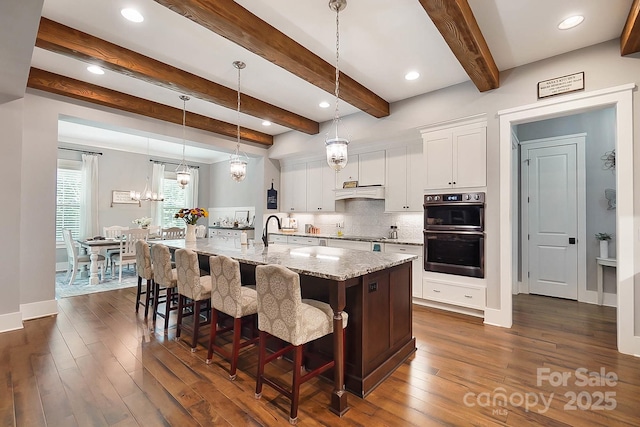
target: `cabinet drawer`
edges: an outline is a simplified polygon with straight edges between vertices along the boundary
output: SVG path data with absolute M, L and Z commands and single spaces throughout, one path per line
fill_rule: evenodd
M 352 249 L 367 251 L 372 251 L 372 243 L 370 242 L 349 240 L 337 239 L 328 239 L 328 246 L 341 248 Z
M 319 245 L 319 239 L 317 238 L 313 238 L 297 236 L 287 236 L 287 243 L 291 244 L 306 245 Z
M 276 243 L 287 243 L 287 236 L 282 235 L 278 235 L 270 234 L 269 237 L 269 242 Z
M 414 245 L 407 245 L 388 243 L 384 243 L 384 252 L 389 253 L 394 253 L 409 254 L 419 256 L 423 256 L 422 251 L 422 246 Z
M 440 282 L 429 280 L 423 280 L 423 298 L 455 305 L 484 310 L 486 302 L 486 291 L 484 287 L 480 287 Z

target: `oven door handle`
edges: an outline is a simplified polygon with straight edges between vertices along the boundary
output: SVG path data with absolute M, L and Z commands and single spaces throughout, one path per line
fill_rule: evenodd
M 458 234 L 465 235 L 484 236 L 484 232 L 480 231 L 475 231 L 453 230 L 423 230 L 424 235 L 425 234 Z

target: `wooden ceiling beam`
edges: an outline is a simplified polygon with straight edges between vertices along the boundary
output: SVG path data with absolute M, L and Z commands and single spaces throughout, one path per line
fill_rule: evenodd
M 623 56 L 639 52 L 640 50 L 640 0 L 634 0 L 632 5 L 620 38 L 620 44 L 621 56 Z
M 237 109 L 237 90 L 228 88 L 195 75 L 93 36 L 42 17 L 36 41 L 37 47 L 61 54 L 83 61 L 97 64 L 106 69 L 135 78 L 184 94 L 220 105 L 235 110 Z M 241 93 L 241 112 L 265 120 L 308 134 L 314 135 L 319 133 L 319 123 L 247 95 Z
M 467 0 L 419 0 L 423 7 L 470 78 L 481 92 L 499 88 L 499 72 L 486 42 L 469 5 Z
M 335 65 L 330 64 L 275 28 L 251 13 L 232 0 L 203 1 L 199 0 L 154 0 L 158 3 L 277 65 L 308 82 L 330 93 L 335 93 Z M 382 98 L 348 76 L 340 72 L 340 99 L 377 118 L 389 116 L 389 103 Z
M 172 123 L 182 125 L 183 115 L 183 110 L 130 95 L 92 84 L 32 67 L 28 78 L 27 87 L 77 99 L 83 101 L 137 114 Z M 236 125 L 224 122 L 194 113 L 187 112 L 185 119 L 186 126 L 233 138 L 237 138 L 237 129 Z M 273 142 L 273 136 L 245 128 L 240 128 L 240 136 L 243 141 L 255 143 L 265 146 L 271 146 Z

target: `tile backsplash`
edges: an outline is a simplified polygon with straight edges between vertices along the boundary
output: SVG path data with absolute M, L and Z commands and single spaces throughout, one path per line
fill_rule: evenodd
M 343 223 L 343 231 L 345 235 L 352 235 L 374 237 L 388 237 L 390 226 L 394 225 L 398 226 L 398 239 L 422 239 L 423 217 L 422 212 L 410 213 L 385 213 L 384 208 L 385 204 L 384 200 L 353 199 L 345 201 L 345 208 L 343 212 L 311 214 L 305 213 L 291 214 L 291 218 L 297 218 L 299 230 L 304 232 L 304 224 L 311 224 L 319 228 L 322 234 L 337 234 L 337 224 Z

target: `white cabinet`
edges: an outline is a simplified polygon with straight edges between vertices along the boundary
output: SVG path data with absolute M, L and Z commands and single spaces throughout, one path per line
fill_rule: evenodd
M 441 189 L 471 187 L 486 187 L 486 123 L 480 123 L 473 124 L 423 133 L 423 153 L 425 164 L 424 189 Z
M 327 245 L 331 247 L 336 247 L 340 248 L 353 249 L 365 251 L 372 251 L 372 242 L 338 239 L 327 239 Z
M 291 245 L 295 245 L 314 246 L 319 245 L 319 238 L 306 237 L 302 236 L 287 236 L 287 243 Z
M 386 150 L 386 177 L 385 212 L 422 212 L 423 206 L 423 191 L 422 189 L 424 164 L 422 154 L 422 147 L 419 143 L 404 147 L 400 147 Z
M 307 163 L 307 174 L 306 178 L 307 188 L 307 203 L 306 210 L 310 212 L 335 212 L 335 199 L 334 190 L 336 179 L 336 172 L 327 165 L 326 161 L 322 160 L 313 162 Z
M 484 310 L 486 303 L 486 288 L 483 286 L 475 286 L 467 284 L 447 282 L 430 279 L 425 279 L 423 283 L 423 293 L 422 298 L 439 302 L 480 310 Z
M 396 253 L 417 255 L 418 259 L 412 261 L 412 296 L 416 298 L 423 298 L 423 246 L 397 244 L 389 243 L 384 243 L 384 249 L 385 253 Z
M 359 154 L 358 158 L 359 172 L 358 186 L 372 186 L 376 185 L 383 186 L 385 183 L 385 151 L 378 151 L 374 152 Z
M 297 211 L 302 212 L 306 211 L 307 203 L 306 194 L 307 196 L 307 178 L 306 163 L 301 163 L 283 166 L 281 173 L 282 193 L 281 206 L 281 212 L 290 212 Z
M 351 181 L 359 181 L 359 176 L 358 155 L 349 155 L 347 165 L 342 170 L 338 171 L 335 175 L 336 176 L 335 187 L 337 189 L 342 189 L 344 182 Z
M 282 243 L 286 244 L 287 242 L 287 236 L 283 235 L 271 234 L 270 232 L 268 240 L 270 244 L 271 243 Z

